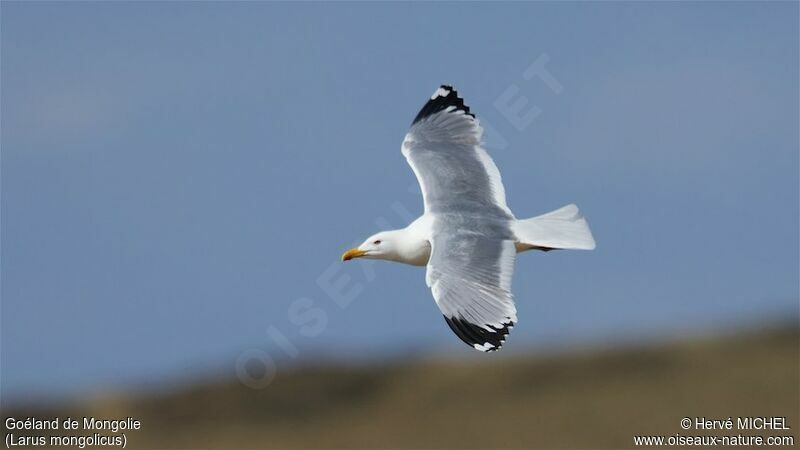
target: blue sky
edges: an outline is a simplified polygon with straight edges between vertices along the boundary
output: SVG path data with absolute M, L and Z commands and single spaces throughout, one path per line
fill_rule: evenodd
M 599 245 L 595 251 L 521 255 L 517 262 L 514 285 L 520 320 L 507 346 L 509 350 L 684 336 L 688 333 L 718 332 L 798 313 L 798 4 L 753 2 L 421 4 L 153 3 L 2 3 L 2 385 L 3 396 L 58 395 L 133 384 L 149 386 L 211 370 L 232 376 L 244 350 L 272 357 L 382 358 L 414 352 L 473 356 L 445 325 L 424 282 L 424 269 L 385 263 L 338 263 L 340 252 L 383 227 L 402 227 L 422 211 L 421 199 L 399 147 L 411 119 L 439 84 L 452 83 L 489 128 L 488 146 L 504 177 L 509 204 L 518 217 L 531 217 L 575 201 L 587 217 Z M 518 127 L 500 100 L 507 93 L 523 114 L 538 107 L 539 115 Z M 561 88 L 555 91 L 540 77 L 525 77 L 525 70 L 540 59 Z

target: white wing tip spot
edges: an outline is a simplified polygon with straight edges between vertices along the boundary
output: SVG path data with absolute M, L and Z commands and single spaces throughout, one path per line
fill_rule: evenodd
M 487 343 L 480 345 L 482 344 L 475 344 L 473 345 L 475 349 L 485 352 L 490 350 L 496 347 L 492 344 L 487 342 Z
M 431 101 L 437 98 L 438 97 L 447 97 L 450 93 L 450 91 L 444 88 L 440 87 L 435 91 L 431 97 Z

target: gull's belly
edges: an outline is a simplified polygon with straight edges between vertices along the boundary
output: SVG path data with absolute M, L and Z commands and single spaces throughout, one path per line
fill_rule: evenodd
M 428 241 L 425 241 L 419 245 L 417 249 L 401 261 L 400 262 L 416 266 L 426 266 L 429 260 L 431 248 Z M 548 248 L 543 248 L 515 241 L 515 248 L 517 253 L 525 252 L 532 249 L 551 250 Z

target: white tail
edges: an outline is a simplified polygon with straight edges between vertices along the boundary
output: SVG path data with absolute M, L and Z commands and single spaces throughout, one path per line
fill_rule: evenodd
M 591 250 L 595 248 L 595 242 L 587 222 L 575 204 L 570 204 L 559 209 L 530 219 L 518 220 L 513 224 L 513 229 L 518 241 L 518 251 L 536 248 L 548 250 L 553 249 L 572 249 Z

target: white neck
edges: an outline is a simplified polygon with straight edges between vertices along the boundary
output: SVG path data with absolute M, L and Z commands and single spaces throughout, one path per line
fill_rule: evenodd
M 392 237 L 393 251 L 386 259 L 411 265 L 422 266 L 426 265 L 430 256 L 430 236 L 429 229 L 427 222 L 422 216 L 403 229 L 386 232 Z

